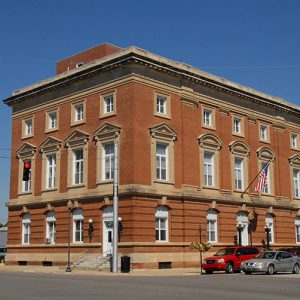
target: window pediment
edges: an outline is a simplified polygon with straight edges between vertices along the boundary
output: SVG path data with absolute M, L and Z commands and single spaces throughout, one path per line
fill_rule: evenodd
M 61 146 L 62 142 L 59 140 L 50 136 L 39 146 L 40 152 L 44 152 L 57 151 Z
M 79 130 L 74 130 L 65 140 L 65 146 L 67 147 L 71 147 L 86 144 L 89 138 L 89 135 L 86 133 Z
M 289 159 L 289 164 L 292 166 L 300 167 L 300 156 L 296 154 L 294 155 L 290 157 L 289 157 L 288 161 Z
M 33 145 L 29 143 L 25 143 L 17 150 L 16 154 L 17 152 L 17 157 L 19 158 L 33 156 L 36 150 L 36 147 Z
M 256 152 L 257 152 L 257 155 L 259 159 L 264 160 L 269 160 L 274 161 L 275 157 L 276 156 L 274 151 L 272 149 L 265 147 L 262 147 L 258 148 Z
M 219 137 L 216 136 L 212 134 L 203 134 L 198 137 L 198 142 L 200 146 L 201 147 L 210 149 L 215 150 L 220 150 L 222 146 L 222 142 Z
M 244 156 L 249 156 L 250 152 L 250 148 L 247 144 L 242 141 L 234 141 L 229 144 L 229 149 L 231 153 Z
M 175 141 L 177 139 L 177 135 L 178 135 L 174 129 L 165 123 L 161 123 L 161 124 L 153 126 L 154 127 L 149 128 L 150 133 L 151 137 L 156 138 L 164 139 L 167 140 L 171 140 Z
M 98 127 L 94 133 L 94 137 L 93 139 L 97 141 L 100 140 L 104 140 L 118 138 L 120 134 L 121 130 L 121 127 L 118 126 L 107 122 L 105 123 L 99 127 Z

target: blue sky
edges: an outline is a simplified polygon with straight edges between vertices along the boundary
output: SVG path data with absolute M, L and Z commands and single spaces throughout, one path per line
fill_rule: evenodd
M 56 61 L 101 43 L 108 42 L 123 47 L 134 45 L 170 59 L 187 63 L 203 70 L 245 85 L 300 105 L 300 0 L 254 0 L 250 1 L 236 0 L 187 0 L 183 1 L 159 0 L 146 1 L 138 0 L 115 1 L 79 0 L 7 0 L 0 3 L 0 100 L 10 96 L 13 91 L 54 75 Z M 9 180 L 10 152 L 11 142 L 11 123 L 10 108 L 0 102 L 0 222 L 7 222 L 7 209 L 5 205 L 9 198 Z

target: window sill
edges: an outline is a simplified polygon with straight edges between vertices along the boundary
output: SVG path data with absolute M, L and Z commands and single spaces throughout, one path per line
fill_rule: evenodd
M 202 124 L 202 128 L 208 129 L 211 130 L 216 130 L 215 126 L 211 125 L 208 125 Z
M 29 192 L 22 192 L 18 193 L 18 197 L 19 196 L 31 195 L 32 193 L 32 191 L 27 191 Z
M 75 185 L 70 185 L 69 184 L 68 189 L 72 189 L 81 188 L 85 187 L 85 184 L 79 184 Z
M 300 151 L 300 148 L 295 147 L 291 147 L 291 150 L 298 151 Z
M 232 132 L 232 135 L 235 136 L 241 137 L 245 137 L 244 133 L 242 133 Z
M 259 140 L 261 143 L 270 144 L 270 140 L 266 140 L 260 139 Z
M 81 120 L 79 121 L 75 121 L 71 123 L 71 127 L 79 125 L 85 124 L 85 120 Z
M 98 182 L 97 181 L 97 185 L 104 185 L 109 184 L 113 184 L 113 179 L 111 180 L 106 180 Z
M 40 192 L 45 193 L 53 192 L 57 191 L 57 188 L 45 188 L 47 189 L 42 189 L 42 191 Z
M 59 128 L 57 127 L 55 128 L 49 128 L 45 130 L 45 133 L 51 133 L 57 131 L 58 131 Z
M 220 189 L 218 187 L 214 186 L 202 186 L 203 189 L 214 190 L 218 191 Z
M 159 184 L 170 185 L 174 186 L 174 183 L 169 181 L 159 180 L 157 179 L 153 181 L 154 183 Z
M 167 241 L 156 241 L 156 243 L 160 243 L 165 244 L 169 242 Z
M 155 116 L 166 119 L 171 119 L 171 116 L 168 114 L 164 114 L 156 112 L 155 111 L 154 116 Z
M 22 138 L 22 140 L 31 138 L 35 135 L 31 134 L 30 135 L 26 135 L 22 136 L 21 140 Z
M 99 119 L 102 119 L 114 116 L 116 116 L 116 112 L 115 111 L 113 112 L 100 114 Z

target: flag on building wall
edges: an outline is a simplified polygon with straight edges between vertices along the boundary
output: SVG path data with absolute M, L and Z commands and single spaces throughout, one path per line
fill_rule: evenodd
M 259 174 L 259 179 L 256 187 L 255 190 L 256 191 L 260 192 L 266 185 L 267 183 L 267 177 L 269 164 L 266 164 L 261 171 L 260 176 Z

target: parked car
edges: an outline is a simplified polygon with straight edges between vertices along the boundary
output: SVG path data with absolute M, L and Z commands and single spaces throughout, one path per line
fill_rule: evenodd
M 1 247 L 0 250 L 0 263 L 5 261 L 5 258 L 7 249 L 5 247 Z
M 241 268 L 245 274 L 250 274 L 254 272 L 264 272 L 269 275 L 272 275 L 277 272 L 292 272 L 295 274 L 299 274 L 300 265 L 296 261 L 292 254 L 284 251 L 267 251 L 263 252 L 255 258 L 250 260 L 247 260 L 242 263 Z
M 280 251 L 285 251 L 291 254 L 295 257 L 297 263 L 300 265 L 300 247 L 287 247 L 285 248 L 281 248 L 277 250 Z
M 227 273 L 231 273 L 235 271 L 240 271 L 240 264 L 244 261 L 255 257 L 260 253 L 260 249 L 256 247 L 252 246 L 234 246 L 230 247 L 224 248 L 218 251 L 214 256 L 206 258 L 203 262 L 202 267 L 208 275 L 216 271 L 224 271 Z

